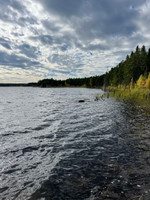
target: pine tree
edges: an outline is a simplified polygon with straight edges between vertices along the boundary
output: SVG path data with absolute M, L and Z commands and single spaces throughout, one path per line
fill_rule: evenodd
M 144 44 L 141 49 L 141 65 L 142 73 L 146 74 L 147 72 L 147 54 Z
M 149 48 L 147 56 L 147 73 L 150 72 L 150 48 Z

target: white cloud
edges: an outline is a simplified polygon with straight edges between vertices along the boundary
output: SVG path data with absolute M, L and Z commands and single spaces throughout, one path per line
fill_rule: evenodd
M 7 0 L 2 2 L 0 10 L 0 53 L 4 56 L 0 58 L 0 82 L 25 82 L 36 81 L 45 77 L 49 78 L 53 77 L 59 79 L 63 79 L 73 76 L 82 77 L 101 74 L 106 72 L 108 68 L 113 67 L 126 57 L 126 54 L 130 53 L 136 46 L 145 44 L 148 48 L 150 41 L 150 29 L 148 25 L 150 20 L 149 13 L 150 1 L 133 0 L 132 5 L 129 0 L 125 2 L 115 1 L 116 0 L 102 2 L 97 0 L 89 1 L 78 0 L 72 3 L 69 3 L 70 0 L 64 0 L 62 5 L 62 0 L 51 0 L 35 1 L 31 0 L 21 1 L 15 0 L 13 1 Z M 19 69 L 19 74 L 16 73 Z

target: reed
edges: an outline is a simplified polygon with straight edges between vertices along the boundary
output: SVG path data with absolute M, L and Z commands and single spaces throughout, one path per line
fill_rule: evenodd
M 114 97 L 118 100 L 129 101 L 132 103 L 133 103 L 146 106 L 150 107 L 150 89 L 142 87 L 136 87 L 132 88 L 129 86 L 119 86 L 117 87 L 113 87 L 109 88 L 110 94 L 110 96 Z

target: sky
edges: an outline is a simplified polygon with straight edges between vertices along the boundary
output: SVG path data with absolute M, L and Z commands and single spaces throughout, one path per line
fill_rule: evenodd
M 22 0 L 0 0 L 0 83 L 21 83 L 34 82 L 46 78 L 62 79 L 82 77 L 86 77 L 104 74 L 120 62 L 126 58 L 126 55 L 136 48 L 137 45 L 141 46 L 144 45 L 148 48 L 150 47 L 150 0 Z

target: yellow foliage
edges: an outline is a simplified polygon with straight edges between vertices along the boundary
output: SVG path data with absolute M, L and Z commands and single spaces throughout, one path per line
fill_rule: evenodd
M 86 87 L 86 84 L 83 84 L 82 87 Z
M 145 79 L 143 75 L 141 75 L 138 80 L 137 82 L 137 86 L 140 87 L 144 87 L 145 85 Z
M 92 82 L 92 78 L 90 78 L 89 85 L 91 88 L 93 84 Z
M 70 86 L 65 80 L 65 87 L 69 87 Z
M 145 87 L 150 89 L 150 74 L 149 72 L 148 78 L 146 80 Z

